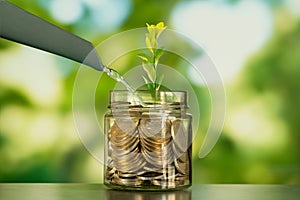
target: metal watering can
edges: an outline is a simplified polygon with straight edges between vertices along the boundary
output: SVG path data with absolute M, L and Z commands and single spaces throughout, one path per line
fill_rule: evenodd
M 99 71 L 103 71 L 105 67 L 103 65 L 92 43 L 79 37 L 48 22 L 8 2 L 4 0 L 0 0 L 0 37 L 9 40 L 33 47 L 42 50 L 68 58 L 91 67 Z

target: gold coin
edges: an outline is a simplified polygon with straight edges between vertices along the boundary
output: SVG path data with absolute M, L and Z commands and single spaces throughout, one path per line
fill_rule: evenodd
M 152 145 L 156 145 L 167 144 L 171 141 L 171 137 L 167 138 L 149 137 L 140 137 L 140 140 L 145 143 Z
M 180 154 L 180 158 L 179 156 L 177 159 L 182 162 L 186 162 L 189 163 L 189 156 L 188 152 L 184 152 L 181 156 Z
M 165 188 L 175 188 L 176 186 L 176 181 L 172 181 L 156 180 L 155 180 L 150 181 L 154 184 L 153 185 L 159 186 Z
M 118 176 L 121 178 L 132 178 L 137 176 L 137 174 L 135 173 L 122 172 L 118 172 Z
M 175 180 L 178 181 L 190 180 L 189 179 L 189 175 L 179 175 L 177 176 L 176 176 Z
M 175 159 L 174 162 L 176 168 L 180 173 L 186 175 L 184 174 L 188 174 L 189 170 L 188 167 L 188 163 L 186 162 L 181 162 L 177 160 L 179 159 Z
M 153 172 L 146 172 L 146 173 L 138 175 L 138 179 L 143 180 L 150 180 L 163 178 L 163 175 L 161 173 Z
M 167 156 L 164 157 L 164 156 L 157 155 L 153 156 L 155 155 L 150 155 L 146 152 L 142 150 L 142 153 L 146 161 L 150 164 L 157 168 L 162 168 L 167 165 L 171 164 L 173 161 L 173 157 L 171 155 Z
M 140 149 L 136 148 L 134 150 L 129 152 L 127 151 L 125 152 L 124 150 L 120 149 L 115 149 L 115 151 L 112 151 L 111 157 L 113 161 L 122 160 L 129 160 L 140 155 L 139 150 Z
M 111 179 L 114 175 L 116 171 L 115 168 L 110 168 L 108 167 L 105 175 L 107 179 Z
M 138 148 L 139 140 L 138 138 L 134 138 L 134 139 L 127 141 L 124 142 L 126 143 L 111 143 L 111 146 L 113 150 L 119 150 L 119 153 L 122 154 L 126 153 L 127 152 L 131 152 Z
M 141 186 L 146 181 L 151 181 L 152 184 L 157 186 L 171 188 L 181 184 L 184 185 L 184 181 L 189 179 L 189 155 L 187 152 L 188 134 L 181 119 L 171 121 L 167 118 L 151 114 L 146 117 L 141 119 L 133 118 L 134 120 L 130 118 L 117 118 L 111 126 L 109 140 L 110 148 L 109 155 L 111 159 L 112 167 L 107 169 L 106 178 L 111 179 L 112 184 L 130 186 Z
M 143 182 L 143 181 L 136 178 L 132 179 L 128 178 L 121 178 L 117 176 L 113 178 L 111 182 L 113 184 L 117 185 L 132 186 L 141 186 Z
M 115 163 L 115 168 L 120 171 L 127 172 L 136 172 L 141 170 L 146 164 L 145 160 L 140 156 L 142 155 L 139 155 L 135 157 L 132 157 L 132 159 L 121 159 L 115 160 L 114 165 Z

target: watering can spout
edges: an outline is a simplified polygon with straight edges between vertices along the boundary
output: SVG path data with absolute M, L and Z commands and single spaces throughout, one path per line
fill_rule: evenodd
M 22 9 L 4 0 L 0 0 L 0 37 L 45 51 L 68 58 L 91 67 L 102 72 L 104 67 L 95 48 L 92 43 L 64 30 Z

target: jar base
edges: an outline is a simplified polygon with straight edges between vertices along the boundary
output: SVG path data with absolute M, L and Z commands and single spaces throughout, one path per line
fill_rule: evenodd
M 148 186 L 124 186 L 107 183 L 104 183 L 105 187 L 108 189 L 118 190 L 135 191 L 172 191 L 185 190 L 192 186 L 192 184 L 185 185 L 173 187 L 168 187 L 152 186 L 154 185 Z

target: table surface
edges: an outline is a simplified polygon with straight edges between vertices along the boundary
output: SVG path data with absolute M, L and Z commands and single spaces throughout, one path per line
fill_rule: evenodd
M 201 200 L 216 200 L 220 199 L 241 200 L 289 200 L 300 199 L 300 186 L 276 185 L 246 185 L 234 184 L 230 185 L 226 184 L 212 184 L 194 185 L 188 189 L 180 191 L 160 192 L 123 191 L 113 190 L 105 188 L 103 185 L 99 184 L 0 184 L 0 200 L 41 200 L 39 199 L 48 200 L 61 200 L 65 199 L 80 200 L 99 200 L 103 199 L 108 200 L 116 200 L 120 199 L 124 200 L 128 199 L 133 200 L 190 200 L 194 199 Z

